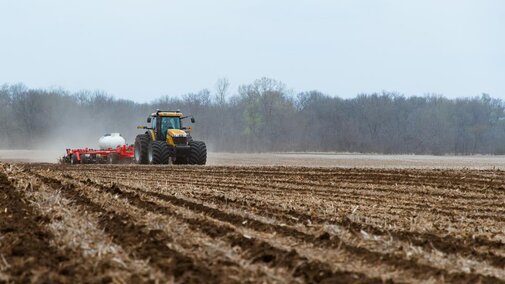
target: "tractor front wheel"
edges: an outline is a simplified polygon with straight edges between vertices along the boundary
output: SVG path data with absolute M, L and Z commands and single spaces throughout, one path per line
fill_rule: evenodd
M 207 156 L 207 151 L 205 143 L 202 141 L 192 141 L 188 143 L 191 147 L 190 153 L 187 160 L 189 164 L 196 165 L 204 165 L 206 164 Z
M 169 162 L 169 151 L 170 153 L 169 147 L 165 141 L 152 141 L 149 146 L 149 148 L 148 159 L 150 164 L 168 164 Z

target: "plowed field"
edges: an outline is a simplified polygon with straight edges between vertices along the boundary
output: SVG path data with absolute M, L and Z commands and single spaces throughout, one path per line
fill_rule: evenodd
M 141 282 L 212 283 L 353 283 L 414 282 L 491 283 L 505 282 L 505 172 L 501 170 L 429 169 L 395 169 L 272 167 L 181 167 L 90 165 L 68 166 L 44 164 L 0 164 L 0 282 L 94 282 L 137 283 Z

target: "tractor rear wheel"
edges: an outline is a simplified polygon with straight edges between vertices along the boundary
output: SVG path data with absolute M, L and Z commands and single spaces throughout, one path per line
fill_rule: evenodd
M 204 165 L 206 164 L 207 156 L 207 151 L 205 143 L 202 141 L 192 141 L 188 143 L 191 147 L 190 153 L 187 159 L 187 160 L 189 164 L 198 165 Z
M 139 164 L 148 164 L 149 161 L 148 158 L 149 143 L 150 139 L 146 134 L 141 134 L 136 136 L 134 148 L 135 150 L 134 152 L 135 162 Z
M 168 164 L 169 160 L 169 147 L 165 141 L 152 141 L 149 146 L 149 151 L 148 155 L 150 164 Z

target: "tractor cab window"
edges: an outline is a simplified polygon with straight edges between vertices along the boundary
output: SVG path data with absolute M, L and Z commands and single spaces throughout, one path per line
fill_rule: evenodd
M 160 117 L 161 121 L 161 128 L 162 136 L 165 137 L 166 137 L 168 129 L 180 129 L 181 125 L 180 124 L 180 118 L 178 117 Z
M 156 129 L 156 117 L 153 117 L 151 121 L 152 123 L 152 128 L 155 129 Z

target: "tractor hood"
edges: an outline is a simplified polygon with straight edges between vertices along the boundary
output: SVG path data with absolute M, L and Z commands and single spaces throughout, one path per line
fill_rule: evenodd
M 167 131 L 167 135 L 171 137 L 186 137 L 187 135 L 188 134 L 184 131 L 179 129 L 170 129 Z

